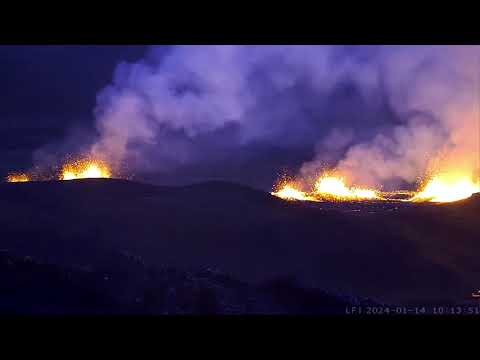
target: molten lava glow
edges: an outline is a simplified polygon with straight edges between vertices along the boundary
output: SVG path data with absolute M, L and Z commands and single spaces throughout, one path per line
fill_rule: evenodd
M 347 187 L 344 182 L 343 178 L 328 175 L 325 174 L 318 178 L 314 186 L 314 191 L 310 193 L 299 190 L 296 187 L 290 183 L 286 183 L 279 187 L 279 190 L 270 194 L 272 194 L 286 200 L 313 201 L 329 200 L 338 201 L 353 201 L 373 199 L 378 200 L 382 200 L 382 197 L 375 190 L 352 187 Z
M 7 177 L 7 182 L 26 182 L 31 181 L 30 177 L 26 174 L 9 174 Z
M 273 195 L 281 198 L 287 200 L 313 201 L 317 201 L 316 199 L 310 196 L 306 193 L 297 189 L 296 189 L 291 185 L 286 184 L 287 185 L 282 186 L 279 191 L 270 193 Z
M 443 202 L 452 202 L 468 198 L 474 193 L 480 191 L 479 185 L 474 183 L 469 176 L 439 175 L 430 179 L 422 190 L 413 197 L 410 201 L 420 201 Z
M 60 179 L 63 180 L 86 179 L 87 178 L 111 178 L 111 172 L 108 166 L 100 161 L 90 160 L 80 160 L 64 165 L 62 170 Z
M 376 199 L 380 199 L 380 197 L 375 190 L 358 188 L 354 187 L 347 187 L 344 182 L 343 178 L 325 175 L 319 178 L 315 184 L 315 194 L 323 198 L 334 200 L 338 200 L 342 201 L 349 200 L 359 200 Z

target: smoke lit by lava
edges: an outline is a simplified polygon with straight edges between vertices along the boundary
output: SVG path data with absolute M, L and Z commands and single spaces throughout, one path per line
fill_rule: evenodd
M 449 202 L 467 198 L 479 190 L 479 184 L 474 181 L 478 176 L 478 62 L 480 46 L 307 46 L 173 46 L 166 51 L 161 47 L 151 49 L 148 59 L 118 65 L 111 84 L 99 93 L 96 111 L 96 125 L 99 135 L 90 151 L 96 160 L 99 153 L 107 157 L 109 166 L 90 162 L 68 164 L 55 173 L 55 179 L 66 180 L 94 177 L 111 177 L 114 168 L 116 177 L 117 163 L 125 161 L 136 171 L 158 171 L 167 173 L 183 166 L 193 167 L 202 162 L 216 164 L 218 154 L 233 153 L 242 155 L 244 150 L 262 143 L 295 149 L 299 146 L 314 149 L 315 155 L 300 166 L 299 182 L 285 182 L 272 193 L 287 200 L 349 201 L 386 200 L 398 194 L 408 194 L 401 190 L 388 193 L 378 190 L 391 184 L 413 184 L 420 179 L 425 180 L 407 200 L 416 201 Z M 47 178 L 35 174 L 11 177 L 6 181 L 27 181 Z M 325 175 L 305 181 L 324 167 L 336 168 L 335 176 Z M 430 174 L 429 169 L 440 157 L 443 163 Z

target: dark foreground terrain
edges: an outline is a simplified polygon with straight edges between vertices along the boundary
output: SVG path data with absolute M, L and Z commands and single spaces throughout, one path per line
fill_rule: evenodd
M 18 259 L 13 258 L 6 252 L 0 252 L 0 315 L 197 315 L 282 314 L 305 315 L 343 315 L 353 307 L 361 306 L 366 307 L 377 306 L 374 302 L 363 299 L 330 294 L 318 289 L 305 289 L 300 287 L 293 278 L 283 278 L 275 279 L 259 286 L 253 286 L 236 280 L 226 275 L 208 268 L 193 271 L 181 271 L 171 268 L 155 268 L 145 265 L 141 259 L 127 254 L 112 254 L 109 264 L 103 270 L 63 268 L 55 265 L 38 263 L 29 257 Z
M 480 201 L 477 197 L 446 205 L 414 204 L 399 202 L 377 203 L 299 203 L 287 202 L 260 191 L 230 183 L 212 182 L 184 187 L 161 187 L 118 180 L 85 180 L 79 181 L 0 184 L 0 248 L 8 251 L 9 263 L 18 264 L 12 267 L 2 265 L 2 279 L 14 289 L 21 289 L 22 269 L 32 267 L 25 281 L 39 286 L 31 288 L 25 285 L 26 299 L 43 296 L 54 304 L 52 312 L 107 312 L 117 308 L 119 312 L 164 313 L 199 313 L 199 308 L 232 309 L 219 312 L 276 313 L 295 313 L 294 309 L 308 308 L 310 313 L 343 308 L 348 297 L 335 297 L 333 308 L 325 306 L 326 292 L 370 298 L 378 302 L 394 304 L 464 302 L 480 285 L 480 248 L 478 226 Z M 287 306 L 264 287 L 276 279 L 291 279 L 297 290 L 280 281 L 283 295 L 296 294 L 293 298 L 302 298 L 297 291 L 314 292 L 306 301 L 318 304 L 309 308 L 294 303 Z M 155 270 L 143 270 L 135 274 L 122 265 L 114 266 L 124 254 L 140 260 Z M 20 303 L 0 294 L 2 309 L 21 309 Z M 97 305 L 91 308 L 75 307 L 82 291 Z M 179 298 L 165 295 L 166 288 L 187 288 Z M 216 272 L 201 273 L 204 268 L 218 269 L 224 282 L 217 288 Z M 202 298 L 177 311 L 178 304 Z M 66 273 L 77 279 L 69 283 L 62 279 Z M 48 281 L 29 276 L 42 276 L 46 270 Z M 24 263 L 24 256 L 30 256 L 35 260 Z M 31 309 L 33 303 L 25 303 L 23 309 Z M 216 288 L 215 297 L 210 290 L 200 290 Z M 129 294 L 124 300 L 122 291 Z M 130 275 L 130 281 L 121 280 Z

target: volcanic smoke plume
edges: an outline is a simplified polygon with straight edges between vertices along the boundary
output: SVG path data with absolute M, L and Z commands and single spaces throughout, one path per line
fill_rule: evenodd
M 478 47 L 441 47 L 419 47 L 414 50 L 406 47 L 384 48 L 378 58 L 376 66 L 388 95 L 390 104 L 403 123 L 374 135 L 370 141 L 354 144 L 347 148 L 344 156 L 336 165 L 337 170 L 346 175 L 351 181 L 371 186 L 378 186 L 396 178 L 411 184 L 428 173 L 463 176 L 473 179 L 478 171 L 479 145 L 479 116 L 480 86 L 479 81 L 480 67 Z M 303 171 L 307 172 L 318 167 L 323 154 L 318 154 L 316 158 L 303 167 Z
M 153 47 L 144 59 L 136 63 L 122 63 L 117 66 L 112 83 L 99 93 L 95 113 L 99 137 L 85 152 L 86 156 L 106 162 L 113 170 L 125 164 L 134 173 L 149 171 L 173 172 L 179 167 L 191 164 L 219 164 L 235 154 L 255 153 L 255 158 L 269 158 L 259 152 L 262 147 L 290 149 L 292 153 L 302 146 L 313 150 L 296 167 L 298 171 L 297 182 L 312 185 L 325 170 L 333 170 L 355 188 L 383 188 L 418 187 L 418 181 L 434 174 L 443 187 L 445 174 L 453 183 L 457 177 L 473 182 L 478 168 L 479 107 L 479 48 L 474 46 L 176 46 L 171 48 Z

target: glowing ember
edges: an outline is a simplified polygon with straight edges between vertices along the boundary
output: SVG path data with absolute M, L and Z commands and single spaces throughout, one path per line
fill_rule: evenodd
M 466 176 L 444 175 L 439 175 L 430 179 L 422 190 L 413 197 L 410 201 L 420 201 L 443 202 L 452 202 L 468 198 L 474 193 L 480 191 L 479 186 L 472 181 L 470 177 Z
M 306 193 L 302 191 L 296 189 L 291 185 L 286 184 L 279 191 L 270 193 L 273 195 L 281 198 L 287 200 L 313 201 L 317 201 L 316 199 L 310 196 Z
M 376 191 L 369 189 L 365 189 L 353 187 L 347 187 L 344 182 L 343 178 L 334 177 L 332 176 L 325 175 L 320 177 L 315 184 L 315 194 L 323 198 L 340 201 L 351 200 L 381 199 L 380 198 Z
M 28 174 L 9 174 L 7 177 L 7 182 L 26 182 L 31 181 L 31 180 Z
M 80 160 L 75 162 L 71 163 L 65 165 L 62 170 L 60 179 L 63 180 L 85 179 L 88 178 L 111 178 L 111 172 L 108 166 L 100 161 L 90 160 Z

